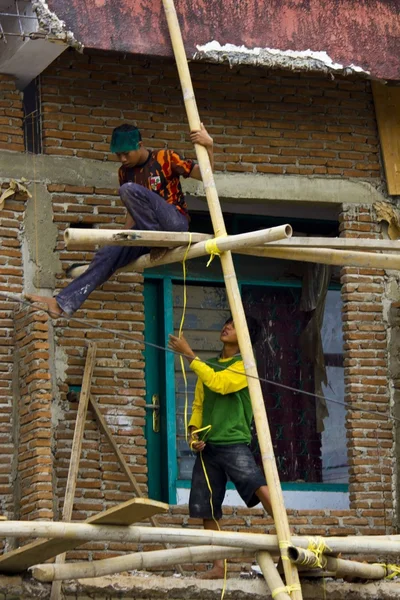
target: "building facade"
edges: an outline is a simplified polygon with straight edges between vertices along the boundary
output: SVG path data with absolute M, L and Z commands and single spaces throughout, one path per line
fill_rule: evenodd
M 396 434 L 400 297 L 397 272 L 351 267 L 320 269 L 298 262 L 236 256 L 235 261 L 245 309 L 259 319 L 263 335 L 255 350 L 292 532 L 309 535 L 389 534 L 397 531 L 398 510 Z M 159 518 L 159 524 L 188 527 L 201 524 L 188 516 L 187 504 L 193 458 L 186 446 L 184 428 L 185 390 L 179 365 L 165 349 L 168 334 L 178 328 L 183 308 L 183 267 L 179 263 L 141 273 L 121 272 L 92 294 L 73 318 L 54 321 L 5 295 L 0 298 L 1 372 L 0 498 L 2 513 L 12 519 L 60 519 L 77 408 L 88 344 L 98 345 L 91 389 L 143 493 L 171 504 L 169 513 Z M 12 179 L 22 182 L 31 194 L 10 194 L 1 210 L 0 291 L 13 294 L 38 292 L 50 295 L 68 283 L 68 269 L 75 263 L 88 263 L 94 253 L 86 248 L 67 250 L 62 236 L 67 227 L 120 227 L 126 214 L 118 199 L 117 162 L 108 150 L 112 129 L 126 121 L 140 127 L 146 148 L 171 148 L 194 158 L 175 65 L 171 58 L 89 49 L 82 53 L 68 48 L 21 92 L 11 74 L 0 75 L 0 181 L 4 192 Z M 389 189 L 384 164 L 387 142 L 378 127 L 381 88 L 363 75 L 302 72 L 258 66 L 193 62 L 191 71 L 201 119 L 214 139 L 216 179 L 229 234 L 290 222 L 296 235 L 387 238 L 387 223 L 377 216 L 376 202 L 395 208 L 396 196 Z M 132 490 L 89 409 L 86 425 L 73 518 L 79 521 L 132 497 Z M 229 313 L 218 258 L 207 268 L 205 258 L 188 262 L 187 305 L 184 330 L 194 349 L 206 358 L 219 352 L 218 331 Z M 274 531 L 272 520 L 259 508 L 247 509 L 228 485 L 223 527 L 256 532 Z M 185 181 L 193 231 L 212 232 L 201 184 Z M 127 545 L 90 543 L 69 554 L 69 559 L 103 558 L 121 553 Z M 248 568 L 246 561 L 232 561 L 232 574 Z M 192 401 L 195 380 L 188 373 L 188 403 Z M 153 418 L 152 401 L 161 406 L 158 420 Z M 281 389 L 276 383 L 286 385 L 298 391 Z M 3 549 L 13 548 L 9 539 Z

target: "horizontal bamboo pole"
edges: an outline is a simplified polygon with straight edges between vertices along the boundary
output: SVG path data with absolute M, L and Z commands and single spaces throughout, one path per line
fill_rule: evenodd
M 280 239 L 284 239 L 292 236 L 292 229 L 290 225 L 286 224 L 281 226 L 235 235 L 220 236 L 216 242 L 220 252 L 248 248 Z M 187 247 L 180 247 L 169 251 L 161 258 L 157 260 L 151 260 L 149 254 L 145 254 L 129 265 L 129 270 L 141 270 L 175 262 L 181 262 L 185 256 L 188 259 L 204 256 L 209 254 L 209 245 L 210 241 L 203 241 L 192 245 L 187 253 Z
M 319 565 L 316 564 L 316 557 L 310 550 L 290 546 L 288 549 L 288 555 L 291 561 L 296 564 L 310 567 L 311 568 L 321 568 L 333 573 L 338 577 L 352 577 L 365 579 L 378 580 L 386 577 L 387 571 L 385 567 L 377 564 L 370 564 L 322 555 L 319 560 Z
M 192 243 L 196 243 L 214 238 L 211 234 L 181 232 L 137 230 L 130 229 L 126 230 L 118 229 L 83 229 L 67 228 L 64 233 L 64 240 L 67 248 L 74 248 L 78 246 L 87 246 L 92 247 L 96 245 L 102 246 L 107 245 L 158 247 L 175 247 L 189 244 L 190 238 Z
M 218 247 L 221 252 L 254 246 L 282 239 L 286 239 L 292 235 L 292 229 L 290 225 L 286 224 L 281 226 L 236 235 L 219 237 L 217 243 Z M 187 259 L 209 255 L 209 251 L 205 248 L 208 240 L 193 244 L 187 253 L 187 246 L 181 246 L 172 250 L 168 250 L 162 258 L 154 260 L 150 260 L 150 255 L 146 254 L 124 267 L 116 272 L 125 272 L 140 271 L 145 269 L 182 261 L 186 255 Z M 67 274 L 72 278 L 76 278 L 85 272 L 89 267 L 89 265 L 80 265 L 71 269 Z
M 89 562 L 79 562 L 59 565 L 55 564 L 42 564 L 31 567 L 32 576 L 42 582 L 58 581 L 69 579 L 77 579 L 98 577 L 131 570 L 143 570 L 158 567 L 166 567 L 178 564 L 204 562 L 211 562 L 218 559 L 223 559 L 243 556 L 249 553 L 245 549 L 215 546 L 211 548 L 207 546 L 199 546 L 195 547 L 181 548 L 135 553 Z
M 238 253 L 253 256 L 318 263 L 330 265 L 345 266 L 353 266 L 382 269 L 387 269 L 400 270 L 400 255 L 388 254 L 382 254 L 370 252 L 364 252 L 348 250 L 321 248 L 302 248 L 296 247 L 280 248 L 265 247 L 240 248 L 235 250 Z
M 370 251 L 400 251 L 400 240 L 373 239 L 369 238 L 340 238 L 318 237 L 294 236 L 292 238 L 271 243 L 271 247 L 277 247 L 322 248 L 332 248 L 345 250 Z
M 41 538 L 76 539 L 84 541 L 93 541 L 131 543 L 167 543 L 187 545 L 201 545 L 205 544 L 243 548 L 252 551 L 258 551 L 279 552 L 277 535 L 259 534 L 243 532 L 219 531 L 165 527 L 100 525 L 81 523 L 37 521 L 2 521 L 0 525 L 0 539 L 8 537 L 28 538 L 35 537 Z M 322 538 L 330 549 L 325 551 L 325 555 L 329 555 L 341 553 L 354 554 L 360 553 L 367 554 L 400 554 L 400 536 L 375 536 L 349 536 L 341 537 Z M 293 546 L 300 548 L 307 548 L 310 540 L 308 536 L 292 536 Z

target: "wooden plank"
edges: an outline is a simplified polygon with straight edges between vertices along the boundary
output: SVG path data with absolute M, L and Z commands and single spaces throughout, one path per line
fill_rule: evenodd
M 74 228 L 65 230 L 64 238 L 67 248 L 74 248 L 79 246 L 110 245 L 139 246 L 152 247 L 173 247 L 184 246 L 188 244 L 190 240 L 194 243 L 205 241 L 214 237 L 213 235 L 194 232 L 190 233 L 186 232 L 127 230 L 117 229 L 77 229 Z
M 376 82 L 372 82 L 372 87 L 380 139 L 385 170 L 387 181 L 388 193 L 391 195 L 400 195 L 400 88 L 386 85 Z
M 301 248 L 305 247 L 344 249 L 362 251 L 360 250 L 371 251 L 400 251 L 400 240 L 357 238 L 337 238 L 315 237 L 295 237 L 289 239 L 265 244 L 265 247 L 297 247 Z
M 65 552 L 70 551 L 88 542 L 87 541 L 60 539 L 53 539 L 49 540 L 41 540 L 33 542 L 7 553 L 0 557 L 0 573 L 19 573 L 25 571 L 31 566 L 38 563 L 38 560 L 45 561 Z M 134 498 L 126 502 L 112 507 L 109 509 L 86 520 L 85 523 L 92 524 L 116 525 L 127 526 L 151 517 L 158 514 L 167 512 L 169 507 L 167 504 L 143 498 Z
M 62 514 L 62 521 L 70 521 L 72 517 L 73 506 L 75 495 L 84 431 L 90 392 L 91 383 L 95 362 L 97 347 L 93 342 L 89 344 L 85 365 L 81 392 L 80 394 L 73 439 L 71 453 L 65 496 Z M 61 592 L 61 581 L 54 581 L 52 584 L 50 600 L 59 600 Z M 59 565 L 65 563 L 65 553 L 57 556 L 56 561 Z

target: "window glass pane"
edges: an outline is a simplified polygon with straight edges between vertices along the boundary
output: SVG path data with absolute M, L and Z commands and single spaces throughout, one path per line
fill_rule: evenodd
M 270 287 L 254 285 L 242 286 L 242 294 L 246 311 L 260 321 L 261 338 L 255 346 L 255 353 L 260 377 L 292 387 L 299 391 L 285 390 L 269 383 L 261 382 L 266 406 L 281 480 L 287 482 L 348 483 L 344 397 L 343 347 L 340 291 L 328 290 L 321 328 L 321 347 L 326 366 L 326 383 L 316 369 L 314 347 L 304 349 L 304 331 L 313 313 L 300 311 L 301 289 L 292 287 Z M 185 335 L 197 355 L 204 359 L 216 356 L 221 349 L 218 333 L 229 314 L 229 309 L 224 288 L 216 285 L 194 285 L 190 282 L 187 286 L 187 303 L 184 329 Z M 177 454 L 179 479 L 190 479 L 194 461 L 194 457 L 186 444 L 184 418 L 185 388 L 178 356 L 175 361 L 175 369 L 177 424 Z M 174 329 L 178 330 L 182 314 L 183 300 L 183 285 L 174 285 Z M 188 385 L 188 419 L 191 414 L 196 378 L 185 363 Z M 338 404 L 318 399 L 301 392 L 318 392 L 318 387 L 325 396 L 337 400 Z M 252 446 L 257 457 L 257 440 Z
M 255 347 L 259 375 L 271 383 L 261 382 L 281 480 L 286 482 L 331 483 L 347 483 L 348 479 L 345 423 L 343 349 L 340 291 L 328 290 L 319 339 L 319 326 L 311 327 L 313 313 L 300 310 L 301 288 L 273 287 L 243 286 L 243 300 L 247 312 L 259 320 L 262 333 L 261 339 Z M 335 400 L 338 404 L 306 394 L 318 393 Z M 294 389 L 286 389 L 275 385 L 271 382 L 279 383 Z M 318 352 L 318 340 L 321 344 L 321 352 Z M 254 449 L 257 455 L 257 443 Z
M 186 286 L 187 294 L 186 313 L 184 325 L 184 334 L 195 353 L 204 360 L 217 356 L 221 349 L 221 344 L 219 340 L 220 330 L 230 313 L 224 287 L 212 285 L 197 285 L 189 284 Z M 185 386 L 179 357 L 175 356 L 176 417 L 177 431 L 177 445 L 178 479 L 190 479 L 195 459 L 193 453 L 189 450 L 185 437 Z M 174 303 L 174 328 L 177 333 L 181 321 L 183 305 L 183 285 L 173 285 Z M 188 390 L 188 422 L 191 415 L 197 376 L 188 367 L 186 360 L 185 365 Z

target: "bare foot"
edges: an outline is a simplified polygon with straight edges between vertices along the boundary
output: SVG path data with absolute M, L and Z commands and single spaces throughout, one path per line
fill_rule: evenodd
M 38 303 L 46 305 L 48 311 L 51 317 L 56 318 L 60 316 L 63 312 L 61 308 L 58 304 L 55 298 L 49 297 L 44 297 L 36 295 L 26 295 L 26 299 L 33 303 Z
M 150 262 L 154 262 L 163 258 L 169 249 L 166 247 L 152 247 L 150 251 Z
M 222 567 L 217 566 L 216 568 L 215 566 L 210 570 L 209 570 L 204 573 L 203 573 L 196 578 L 200 579 L 223 579 L 224 577 L 224 568 Z

